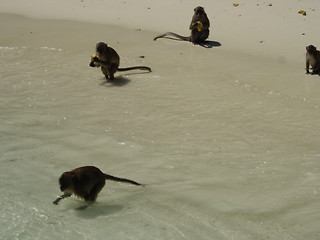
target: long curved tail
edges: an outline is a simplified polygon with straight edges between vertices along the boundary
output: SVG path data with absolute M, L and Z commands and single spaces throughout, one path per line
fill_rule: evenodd
M 133 66 L 135 67 L 120 68 L 118 68 L 118 71 L 126 71 L 138 69 L 141 70 L 145 70 L 150 72 L 152 71 L 151 68 L 144 66 Z
M 190 41 L 190 37 L 181 36 L 181 35 L 171 32 L 166 32 L 166 33 L 159 35 L 153 39 L 154 41 L 158 39 L 158 38 L 162 38 L 167 36 L 171 36 L 175 37 L 180 40 L 186 41 Z
M 118 182 L 122 182 L 129 183 L 135 185 L 142 185 L 143 187 L 143 184 L 141 184 L 132 180 L 128 179 L 115 177 L 107 174 L 105 174 L 105 178 L 108 180 L 116 181 Z

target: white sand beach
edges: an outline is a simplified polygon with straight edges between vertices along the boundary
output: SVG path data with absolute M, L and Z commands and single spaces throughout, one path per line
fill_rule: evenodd
M 98 0 L 29 0 L 6 0 L 1 2 L 0 17 L 1 34 L 0 39 L 0 100 L 3 104 L 0 110 L 1 155 L 0 184 L 2 191 L 0 202 L 3 208 L 0 231 L 2 239 L 98 239 L 107 237 L 111 239 L 246 239 L 273 239 L 319 239 L 319 182 L 320 76 L 305 75 L 305 46 L 311 44 L 320 48 L 320 34 L 318 30 L 320 6 L 317 0 L 243 1 L 139 0 L 108 1 Z M 83 211 L 75 210 L 83 202 L 76 198 L 64 199 L 57 207 L 51 203 L 59 192 L 58 179 L 62 172 L 84 165 L 95 165 L 110 174 L 131 179 L 148 184 L 144 189 L 117 183 L 109 183 L 101 192 L 96 203 Z M 143 65 L 153 68 L 151 74 L 138 71 L 116 73 L 116 79 L 112 82 L 105 80 L 100 70 L 89 67 L 90 55 L 94 54 L 95 44 L 102 40 L 119 52 L 121 59 L 120 67 Z M 188 36 L 193 9 L 198 5 L 203 6 L 210 20 L 210 48 L 165 38 L 152 41 L 156 35 L 169 31 Z M 306 11 L 306 15 L 299 14 L 300 10 Z
M 222 46 L 207 52 L 209 66 L 223 64 L 221 72 L 230 74 L 230 67 L 235 68 L 237 79 L 244 72 L 249 75 L 251 70 L 259 74 L 270 73 L 274 75 L 266 81 L 254 81 L 249 83 L 262 85 L 275 90 L 283 91 L 306 98 L 318 98 L 317 90 L 319 86 L 317 79 L 303 76 L 305 65 L 305 46 L 311 44 L 316 45 L 320 38 L 320 33 L 316 31 L 319 18 L 318 14 L 319 4 L 315 1 L 284 1 L 275 3 L 263 0 L 250 2 L 242 1 L 233 2 L 220 0 L 209 3 L 205 1 L 165 1 L 161 3 L 149 0 L 135 1 L 124 1 L 120 2 L 115 0 L 103 1 L 95 0 L 91 1 L 79 0 L 66 1 L 32 0 L 27 4 L 18 0 L 2 2 L 2 12 L 18 14 L 39 19 L 60 19 L 81 21 L 125 27 L 132 30 L 140 29 L 144 31 L 151 32 L 155 35 L 168 31 L 173 31 L 183 35 L 189 35 L 188 27 L 193 13 L 193 8 L 198 5 L 204 6 L 211 22 L 211 33 L 209 40 L 219 42 Z M 230 66 L 229 62 L 235 60 L 238 56 L 253 58 L 252 62 L 261 61 L 261 66 L 250 67 L 250 60 L 243 61 L 239 66 Z M 185 45 L 187 43 L 171 43 L 162 39 L 155 45 L 148 39 L 143 39 L 146 45 L 154 46 L 151 50 L 155 51 L 163 44 Z M 110 36 L 107 31 L 103 33 L 97 39 L 105 39 Z M 298 13 L 301 9 L 307 12 L 306 17 Z M 117 32 L 119 41 L 124 32 Z M 163 54 L 165 58 L 167 53 L 158 51 L 156 55 Z M 216 59 L 212 54 L 220 55 Z M 237 3 L 236 8 L 232 3 Z M 277 66 L 268 66 L 273 64 Z

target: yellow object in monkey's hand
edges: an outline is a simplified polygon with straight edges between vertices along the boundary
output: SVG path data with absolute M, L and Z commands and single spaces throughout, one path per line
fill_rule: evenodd
M 101 66 L 95 61 L 99 60 L 98 56 L 94 55 L 92 55 L 90 56 L 91 60 L 89 66 L 92 67 L 96 67 Z
M 93 59 L 98 57 L 96 55 L 92 55 L 90 57 L 92 62 L 95 60 Z
M 200 32 L 202 30 L 203 26 L 202 22 L 198 21 L 197 24 L 198 22 L 197 30 Z

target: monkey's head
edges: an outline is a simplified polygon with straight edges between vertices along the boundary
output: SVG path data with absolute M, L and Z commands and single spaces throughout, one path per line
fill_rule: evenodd
M 100 42 L 96 44 L 96 50 L 97 54 L 101 54 L 100 55 L 106 52 L 107 48 L 108 48 L 107 44 L 103 42 Z
M 76 176 L 70 172 L 64 172 L 59 179 L 60 189 L 63 192 L 72 192 L 73 190 L 74 183 L 76 180 Z
M 200 6 L 196 7 L 194 10 L 194 14 L 197 15 L 203 15 L 201 14 L 205 13 L 204 8 Z
M 311 53 L 315 53 L 317 50 L 315 46 L 311 45 L 310 45 L 306 47 L 307 52 L 313 54 Z

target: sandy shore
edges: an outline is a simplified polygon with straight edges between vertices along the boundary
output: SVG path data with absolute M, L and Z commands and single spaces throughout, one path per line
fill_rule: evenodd
M 117 35 L 118 39 L 130 38 L 130 34 L 119 27 L 124 27 L 130 30 L 135 30 L 139 29 L 150 32 L 150 39 L 141 39 L 139 45 L 143 45 L 145 49 L 150 48 L 150 53 L 166 58 L 168 54 L 162 50 L 163 45 L 169 51 L 185 50 L 198 52 L 202 60 L 201 66 L 212 70 L 212 65 L 221 66 L 218 71 L 222 73 L 231 74 L 233 78 L 246 83 L 261 86 L 269 89 L 299 96 L 303 98 L 310 98 L 318 100 L 319 78 L 312 76 L 305 76 L 304 63 L 305 46 L 311 44 L 320 47 L 320 32 L 316 31 L 319 18 L 320 7 L 316 0 L 302 1 L 287 1 L 277 2 L 257 0 L 249 3 L 245 1 L 235 1 L 240 5 L 234 6 L 234 2 L 221 0 L 212 2 L 187 0 L 161 1 L 142 0 L 138 2 L 132 0 L 120 1 L 115 0 L 105 1 L 94 0 L 90 1 L 82 0 L 62 1 L 32 0 L 27 3 L 18 0 L 6 0 L 2 5 L 1 12 L 17 14 L 40 19 L 48 19 L 73 20 L 110 25 L 103 33 L 97 33 L 96 38 L 86 40 L 92 50 L 92 42 L 104 38 L 107 42 L 111 32 Z M 204 6 L 211 22 L 211 33 L 209 40 L 221 43 L 220 47 L 205 49 L 186 43 L 164 39 L 153 42 L 152 37 L 166 31 L 174 31 L 182 35 L 189 35 L 188 27 L 193 13 L 193 8 L 198 5 Z M 125 46 L 121 46 L 122 53 L 136 47 L 137 43 L 131 42 Z M 188 58 L 184 57 L 181 61 L 188 65 L 193 63 L 195 55 Z M 175 61 L 173 66 L 179 69 L 180 61 Z M 299 14 L 300 9 L 306 11 L 306 15 Z M 161 68 L 161 63 L 153 63 Z M 5 24 L 10 28 L 10 21 Z M 160 74 L 163 69 L 156 69 Z M 259 80 L 259 75 L 265 76 Z
M 204 7 L 211 21 L 212 26 L 210 39 L 221 42 L 224 48 L 249 52 L 259 55 L 274 55 L 278 58 L 298 61 L 303 54 L 305 45 L 311 43 L 315 45 L 319 42 L 320 32 L 314 30 L 318 28 L 320 6 L 317 0 L 300 1 L 296 0 L 290 0 L 278 2 L 259 0 L 249 2 L 245 1 L 230 1 L 218 0 L 213 2 L 184 0 L 157 1 L 143 0 L 137 2 L 133 0 L 120 1 L 114 0 L 105 1 L 93 0 L 73 0 L 67 1 L 33 0 L 26 2 L 19 0 L 7 0 L 2 3 L 1 12 L 20 14 L 37 18 L 64 19 L 86 21 L 105 24 L 119 25 L 134 29 L 139 28 L 157 33 L 165 31 L 174 31 L 185 35 L 189 35 L 188 26 L 195 6 L 200 5 Z M 299 14 L 300 9 L 306 11 L 306 16 Z M 239 3 L 238 7 L 234 7 L 233 3 Z

